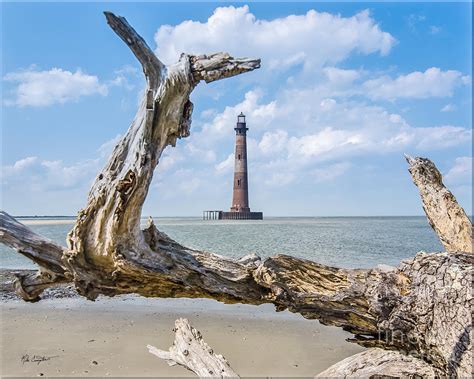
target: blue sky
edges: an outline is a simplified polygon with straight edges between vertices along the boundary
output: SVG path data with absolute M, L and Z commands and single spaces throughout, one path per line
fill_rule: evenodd
M 247 114 L 249 133 L 250 207 L 271 216 L 395 215 L 423 215 L 417 190 L 411 182 L 402 153 L 429 157 L 435 161 L 459 202 L 472 214 L 472 129 L 471 3 L 241 3 L 143 3 L 137 4 L 119 3 L 2 3 L 2 208 L 13 214 L 72 214 L 85 205 L 88 188 L 119 136 L 126 131 L 135 113 L 144 82 L 139 65 L 127 47 L 109 28 L 101 11 L 110 10 L 127 18 L 165 63 L 174 63 L 180 52 L 203 53 L 226 51 L 235 56 L 262 57 L 261 70 L 207 85 L 201 83 L 192 95 L 194 109 L 191 136 L 166 151 L 155 174 L 143 215 L 166 216 L 199 216 L 203 209 L 228 209 L 231 199 L 235 116 L 242 111 Z

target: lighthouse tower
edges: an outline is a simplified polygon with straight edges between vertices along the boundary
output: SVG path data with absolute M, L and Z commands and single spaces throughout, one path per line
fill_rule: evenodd
M 237 123 L 234 129 L 236 132 L 235 157 L 233 193 L 233 197 L 231 209 L 231 212 L 241 212 L 246 213 L 250 212 L 248 193 L 247 153 L 247 148 L 246 135 L 247 131 L 245 115 L 242 112 L 237 118 Z
M 263 220 L 263 212 L 251 212 L 249 206 L 248 183 L 247 150 L 247 143 L 246 138 L 248 129 L 246 125 L 246 118 L 244 114 L 240 113 L 237 118 L 237 123 L 234 129 L 236 133 L 234 177 L 233 188 L 232 204 L 229 212 L 218 210 L 209 210 L 203 211 L 203 219 L 208 220 Z

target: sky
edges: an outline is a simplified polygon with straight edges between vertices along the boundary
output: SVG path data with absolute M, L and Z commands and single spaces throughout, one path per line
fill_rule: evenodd
M 418 191 L 410 179 L 403 153 L 429 158 L 437 164 L 447 185 L 467 212 L 472 215 L 472 5 L 468 3 L 202 3 L 2 3 L 2 135 L 1 208 L 14 215 L 73 215 L 85 205 L 90 185 L 114 146 L 128 128 L 134 116 L 144 87 L 144 78 L 136 58 L 106 24 L 102 11 L 109 10 L 126 18 L 166 65 L 176 62 L 181 52 L 197 54 L 225 51 L 234 56 L 262 58 L 261 69 L 210 84 L 200 84 L 191 95 L 194 107 L 191 136 L 166 149 L 156 170 L 143 211 L 144 216 L 200 216 L 205 209 L 230 209 L 233 174 L 234 124 L 240 111 L 247 115 L 250 207 L 255 211 L 263 211 L 265 216 L 353 216 L 424 215 Z

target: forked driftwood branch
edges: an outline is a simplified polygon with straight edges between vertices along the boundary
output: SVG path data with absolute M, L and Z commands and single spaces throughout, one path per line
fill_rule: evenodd
M 187 319 L 178 319 L 175 323 L 175 339 L 173 344 L 168 351 L 160 350 L 153 346 L 149 345 L 147 347 L 150 353 L 155 355 L 160 358 L 166 360 L 169 365 L 173 366 L 177 364 L 182 366 L 193 372 L 200 377 L 231 377 L 238 378 L 239 376 L 234 372 L 225 358 L 221 355 L 215 354 L 213 350 L 203 339 L 200 332 L 191 326 Z
M 439 375 L 468 376 L 471 370 L 471 276 L 473 257 L 465 241 L 447 229 L 434 226 L 450 253 L 420 254 L 392 269 L 338 269 L 295 257 L 280 255 L 262 261 L 255 255 L 236 260 L 210 253 L 186 248 L 159 231 L 151 221 L 145 231 L 140 229 L 141 210 L 155 169 L 164 149 L 189 133 L 193 106 L 189 99 L 190 92 L 202 80 L 208 82 L 229 77 L 258 68 L 261 62 L 257 59 L 235 59 L 225 53 L 196 56 L 182 54 L 177 64 L 165 66 L 124 18 L 106 12 L 107 22 L 129 47 L 142 65 L 147 85 L 139 110 L 128 131 L 115 148 L 105 168 L 100 172 L 91 188 L 86 207 L 78 213 L 76 224 L 68 236 L 66 249 L 36 234 L 4 212 L 0 213 L 0 241 L 36 262 L 41 268 L 37 275 L 18 277 L 16 285 L 20 296 L 29 301 L 37 301 L 45 288 L 65 281 L 74 283 L 78 293 L 92 300 L 101 294 L 109 296 L 134 293 L 149 297 L 173 297 L 212 298 L 223 302 L 252 304 L 273 303 L 277 310 L 288 309 L 310 319 L 319 319 L 322 323 L 341 327 L 355 335 L 353 341 L 365 346 L 395 350 L 411 357 L 403 360 L 406 371 L 411 364 L 414 371 L 418 370 L 418 360 L 429 365 Z M 444 207 L 445 197 L 436 196 L 437 181 L 422 168 L 434 166 L 429 160 L 421 160 L 416 169 L 410 168 L 416 184 L 423 183 L 422 195 L 427 214 L 436 214 L 431 223 L 438 225 L 443 216 L 441 211 L 433 212 L 431 208 Z M 386 359 L 396 361 L 392 351 L 371 350 L 365 358 L 355 357 L 353 361 L 386 354 Z M 459 212 L 448 213 L 454 227 L 463 219 Z M 373 372 L 383 375 L 388 365 L 375 365 Z M 347 366 L 341 362 L 341 372 L 347 372 Z M 455 198 L 450 198 L 450 207 L 456 205 Z

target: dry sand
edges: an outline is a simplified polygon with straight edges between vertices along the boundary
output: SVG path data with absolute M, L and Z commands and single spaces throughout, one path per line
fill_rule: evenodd
M 175 318 L 186 317 L 203 335 L 204 339 L 215 351 L 224 355 L 236 372 L 243 376 L 270 376 L 309 377 L 318 373 L 337 361 L 361 351 L 361 347 L 344 341 L 350 335 L 338 328 L 322 326 L 316 321 L 306 319 L 288 312 L 275 313 L 273 306 L 224 305 L 212 300 L 174 299 L 146 299 L 135 296 L 125 296 L 112 299 L 102 298 L 93 303 L 80 298 L 50 299 L 32 304 L 16 300 L 8 300 L 1 303 L 2 329 L 1 376 L 89 376 L 93 377 L 114 376 L 159 376 L 172 377 L 194 376 L 191 372 L 177 366 L 171 368 L 163 361 L 148 353 L 145 345 L 150 344 L 167 350 L 174 338 L 172 330 Z M 35 363 L 35 356 L 50 359 Z

